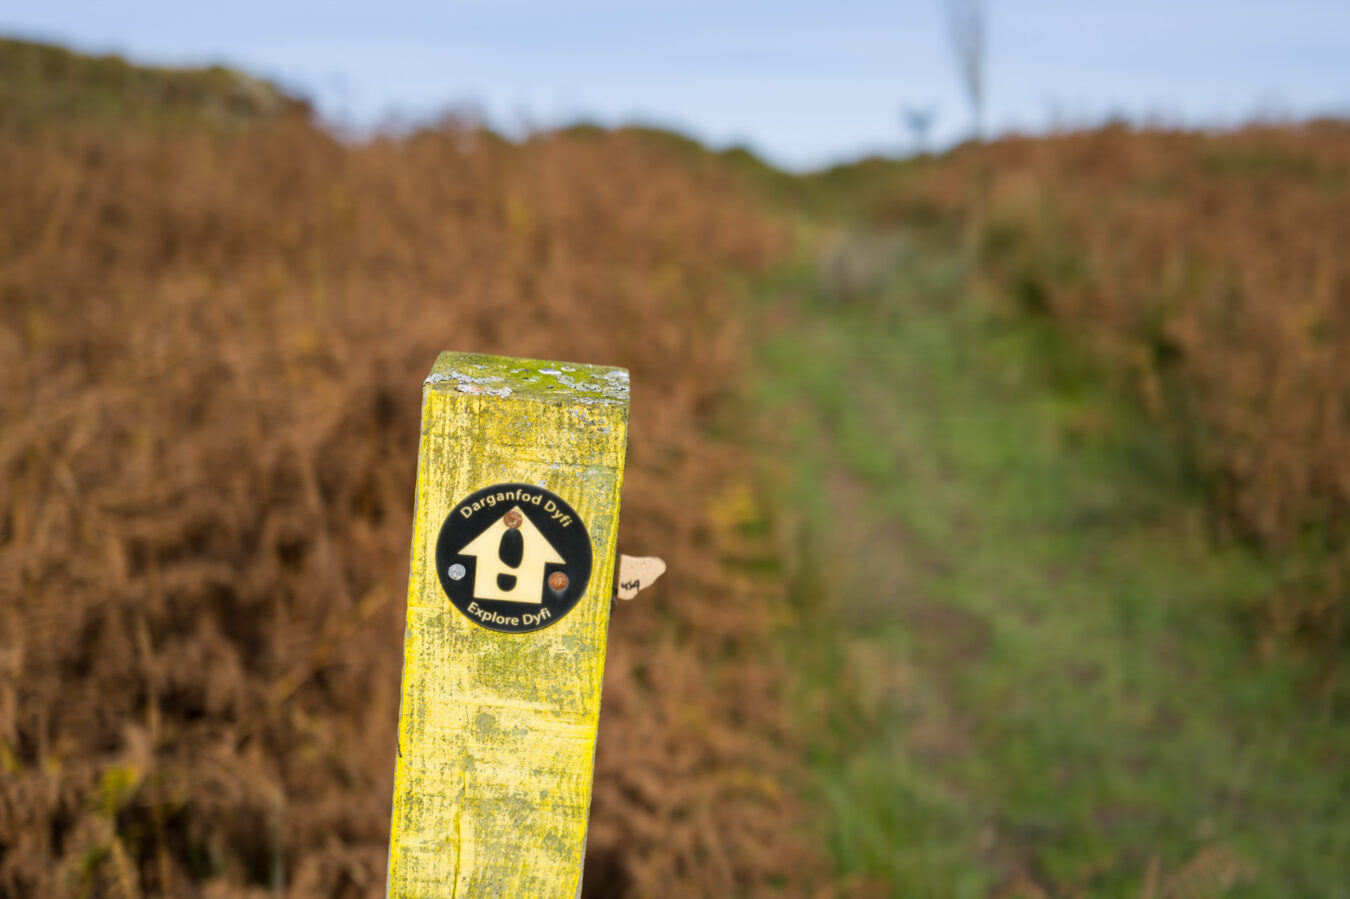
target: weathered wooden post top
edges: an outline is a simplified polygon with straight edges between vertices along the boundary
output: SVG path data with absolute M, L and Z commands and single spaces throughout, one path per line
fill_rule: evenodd
M 628 373 L 618 368 L 442 352 L 425 383 L 413 537 L 387 892 L 392 897 L 575 897 L 579 891 L 591 790 L 629 410 Z

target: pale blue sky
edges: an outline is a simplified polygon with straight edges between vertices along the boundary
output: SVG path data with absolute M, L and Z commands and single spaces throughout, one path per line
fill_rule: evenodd
M 0 33 L 56 41 L 97 52 L 119 52 L 145 62 L 236 64 L 302 91 L 331 119 L 366 126 L 396 114 L 415 119 L 467 101 L 485 111 L 493 124 L 510 130 L 584 118 L 610 123 L 634 120 L 673 126 L 718 145 L 743 142 L 782 165 L 809 167 L 873 152 L 903 152 L 910 143 L 899 114 L 905 104 L 937 108 L 936 137 L 944 143 L 967 134 L 971 119 L 956 74 L 940 0 L 800 2 L 796 0 L 683 0 L 545 2 L 541 0 L 392 0 L 382 3 L 237 0 L 233 3 L 45 1 L 0 8 Z M 1092 124 L 1114 113 L 1202 124 L 1229 124 L 1259 114 L 1350 114 L 1350 0 L 1133 0 L 990 0 L 988 80 L 989 130 L 1042 130 L 1054 124 Z

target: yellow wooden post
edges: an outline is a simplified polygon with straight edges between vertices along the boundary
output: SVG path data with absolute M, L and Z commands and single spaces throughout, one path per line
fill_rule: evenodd
M 575 897 L 579 890 L 590 800 L 627 430 L 628 374 L 619 368 L 442 352 L 424 389 L 387 892 L 392 897 Z

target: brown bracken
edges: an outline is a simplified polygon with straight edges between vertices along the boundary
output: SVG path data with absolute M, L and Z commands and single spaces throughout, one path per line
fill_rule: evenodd
M 781 699 L 784 674 L 768 654 L 779 595 L 708 563 L 709 509 L 753 460 L 706 435 L 748 350 L 729 272 L 762 272 L 786 244 L 725 177 L 635 133 L 555 133 L 517 144 L 454 122 L 404 137 L 341 141 L 303 120 L 228 130 L 62 124 L 26 131 L 0 124 L 0 415 L 0 833 L 0 895 L 260 895 L 283 869 L 289 893 L 320 898 L 383 894 L 423 377 L 443 348 L 626 365 L 640 385 L 623 499 L 622 544 L 661 549 L 674 568 L 706 572 L 664 606 L 632 607 L 612 623 L 590 830 L 587 891 L 597 895 L 817 895 L 790 769 L 797 762 Z

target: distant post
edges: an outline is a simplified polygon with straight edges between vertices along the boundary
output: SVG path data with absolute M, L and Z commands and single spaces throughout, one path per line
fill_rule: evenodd
M 630 399 L 627 372 L 616 368 L 442 352 L 424 388 L 389 862 L 389 897 L 529 896 L 574 898 L 579 892 L 590 802 Z

